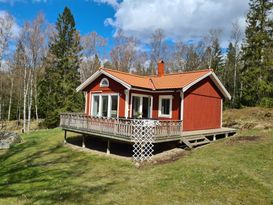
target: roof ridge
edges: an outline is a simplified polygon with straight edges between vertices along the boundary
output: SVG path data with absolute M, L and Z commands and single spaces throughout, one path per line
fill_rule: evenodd
M 209 71 L 213 71 L 213 69 L 203 69 L 201 70 L 197 70 L 185 71 L 173 73 L 164 74 L 164 76 L 177 75 L 186 74 L 191 73 L 195 73 Z M 152 77 L 160 77 L 155 75 L 153 76 L 149 76 Z
M 130 75 L 142 78 L 147 78 L 150 76 L 144 76 L 140 75 L 127 72 L 116 70 L 108 68 L 102 67 L 100 69 L 113 71 L 114 72 L 120 73 L 128 75 Z
M 120 73 L 124 74 L 138 77 L 143 78 L 149 78 L 147 79 L 155 78 L 159 78 L 163 76 L 152 75 L 146 76 L 145 76 L 131 73 L 118 70 L 111 69 L 109 68 L 101 67 L 100 69 L 113 71 L 114 72 Z M 174 73 L 164 74 L 164 76 L 177 75 L 192 73 L 195 73 L 207 71 L 213 71 L 213 69 L 207 68 L 209 69 L 196 70 L 186 71 L 178 72 Z

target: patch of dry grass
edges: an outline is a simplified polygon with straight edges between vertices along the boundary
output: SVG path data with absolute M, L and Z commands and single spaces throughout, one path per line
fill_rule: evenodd
M 1 128 L 3 125 L 3 128 L 1 129 L 9 131 L 13 131 L 17 133 L 22 133 L 23 123 L 22 119 L 18 124 L 18 121 L 14 120 L 10 121 L 5 121 L 1 123 Z M 32 120 L 30 126 L 30 131 L 34 131 L 39 130 L 39 124 L 43 121 L 41 120 L 40 119 L 38 123 L 36 120 Z
M 268 129 L 273 127 L 273 108 L 269 108 L 251 107 L 247 107 L 249 108 L 237 109 L 233 109 L 225 110 L 223 113 L 223 126 L 227 127 L 231 127 L 244 130 L 247 129 Z

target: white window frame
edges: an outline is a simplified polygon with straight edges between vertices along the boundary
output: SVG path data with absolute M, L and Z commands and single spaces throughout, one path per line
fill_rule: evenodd
M 119 118 L 119 93 L 109 93 L 105 94 L 99 93 L 93 93 L 92 96 L 91 107 L 91 111 L 90 116 L 95 117 L 112 118 L 111 115 L 112 99 L 111 97 L 113 96 L 117 96 L 117 101 L 118 99 L 117 106 L 117 118 Z M 103 117 L 102 114 L 102 96 L 108 96 L 107 115 L 107 117 Z M 99 112 L 98 116 L 93 116 L 93 106 L 94 98 L 95 96 L 99 96 Z
M 158 113 L 158 117 L 171 118 L 172 118 L 172 106 L 173 96 L 171 95 L 159 95 L 159 102 Z M 170 101 L 170 107 L 169 105 L 170 109 L 170 114 L 166 115 L 167 114 L 162 114 L 161 111 L 162 103 L 162 99 L 169 99 Z
M 109 87 L 109 80 L 107 78 L 103 78 L 100 82 L 100 87 Z M 104 83 L 105 81 L 106 83 L 107 84 Z
M 150 111 L 150 115 L 149 118 L 152 118 L 153 116 L 153 97 L 152 95 L 148 95 L 140 94 L 133 93 L 131 94 L 130 107 L 130 116 L 132 119 L 133 113 L 133 97 L 140 97 L 140 109 L 142 113 L 143 99 L 143 97 L 147 97 L 151 99 Z M 141 117 L 142 119 L 142 114 Z

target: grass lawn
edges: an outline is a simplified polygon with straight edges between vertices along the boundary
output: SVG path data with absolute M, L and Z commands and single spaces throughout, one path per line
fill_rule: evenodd
M 207 146 L 194 150 L 189 154 L 176 161 L 165 164 L 149 166 L 138 169 L 129 161 L 110 158 L 89 153 L 78 151 L 62 145 L 63 133 L 60 129 L 44 130 L 22 135 L 24 142 L 14 146 L 6 152 L 0 150 L 0 204 L 91 204 L 156 204 L 244 204 L 273 204 L 273 128 L 269 129 L 254 129 L 242 132 L 236 137 L 220 140 Z

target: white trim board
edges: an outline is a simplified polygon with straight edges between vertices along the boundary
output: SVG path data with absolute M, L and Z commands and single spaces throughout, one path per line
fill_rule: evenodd
M 180 120 L 183 121 L 184 111 L 184 94 L 181 90 L 180 96 L 181 100 L 180 104 L 181 102 L 180 107 Z

